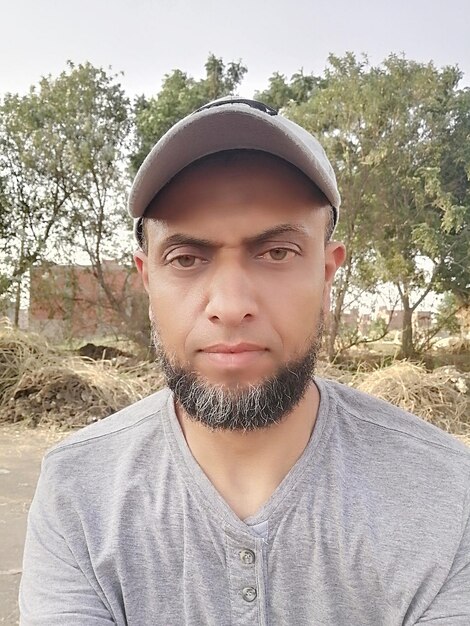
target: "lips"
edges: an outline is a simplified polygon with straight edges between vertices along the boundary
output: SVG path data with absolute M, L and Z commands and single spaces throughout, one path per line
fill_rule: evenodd
M 245 342 L 236 344 L 217 344 L 209 346 L 200 351 L 200 355 L 210 367 L 215 367 L 217 371 L 220 369 L 239 372 L 258 363 L 267 353 L 267 349 L 255 344 Z
M 213 345 L 203 349 L 202 352 L 208 353 L 231 354 L 236 354 L 246 352 L 257 352 L 264 351 L 264 348 L 258 345 L 249 343 L 240 343 L 235 345 L 221 344 Z

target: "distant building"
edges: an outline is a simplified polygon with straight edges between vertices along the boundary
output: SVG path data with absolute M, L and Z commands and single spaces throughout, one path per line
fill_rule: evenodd
M 387 323 L 389 323 L 389 332 L 396 331 L 400 331 L 403 329 L 404 311 L 400 309 L 391 310 L 384 307 L 380 307 L 377 312 L 376 319 L 382 319 Z M 427 330 L 431 327 L 433 319 L 433 315 L 431 311 L 414 311 L 412 315 L 412 323 L 414 330 Z
M 107 261 L 102 264 L 104 288 L 93 272 L 91 266 L 75 265 L 43 264 L 32 268 L 30 274 L 30 292 L 29 325 L 30 330 L 44 334 L 53 339 L 61 340 L 71 338 L 91 339 L 112 334 L 120 334 L 126 318 L 131 318 L 137 309 L 141 310 L 145 299 L 140 279 L 135 270 L 128 269 L 113 261 Z M 115 302 L 113 307 L 106 291 Z
M 353 308 L 352 310 L 346 311 L 342 314 L 341 320 L 342 324 L 349 326 L 357 327 L 359 320 L 359 308 Z
M 414 311 L 413 313 L 412 320 L 413 328 L 418 331 L 423 330 L 425 331 L 430 329 L 432 325 L 433 320 L 433 316 L 431 311 Z
M 403 324 L 403 311 L 395 309 L 393 310 L 388 309 L 385 307 L 380 307 L 377 312 L 376 317 L 377 320 L 383 319 L 388 325 L 389 332 L 398 330 L 402 330 Z
M 371 321 L 371 314 L 364 314 L 359 312 L 359 308 L 355 307 L 342 313 L 341 320 L 341 325 L 353 329 L 357 329 L 360 337 L 367 337 L 370 329 Z
M 372 318 L 371 314 L 361 314 L 359 320 L 359 332 L 362 337 L 368 337 L 370 330 L 372 322 Z

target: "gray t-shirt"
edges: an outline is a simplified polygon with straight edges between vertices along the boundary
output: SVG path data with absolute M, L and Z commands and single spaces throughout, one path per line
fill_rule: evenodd
M 449 626 L 470 625 L 470 450 L 455 439 L 423 421 L 388 404 L 337 383 L 316 380 L 321 399 L 315 430 L 303 454 L 264 506 L 252 517 L 241 521 L 220 496 L 191 455 L 175 415 L 172 394 L 166 389 L 74 434 L 47 454 L 30 512 L 20 593 L 22 626 L 102 626 L 112 624 L 135 626 L 254 626 L 392 626 L 417 624 Z

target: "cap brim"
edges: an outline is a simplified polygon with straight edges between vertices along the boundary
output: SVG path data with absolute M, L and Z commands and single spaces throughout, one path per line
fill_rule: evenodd
M 270 115 L 241 104 L 231 104 L 226 106 L 200 111 L 185 118 L 174 126 L 154 147 L 143 163 L 135 179 L 129 195 L 129 212 L 135 218 L 141 217 L 157 193 L 179 172 L 193 162 L 212 153 L 233 149 L 250 149 L 264 151 L 284 159 L 298 168 L 320 188 L 335 209 L 339 209 L 340 199 L 333 170 L 320 143 L 310 134 L 302 128 L 280 115 Z

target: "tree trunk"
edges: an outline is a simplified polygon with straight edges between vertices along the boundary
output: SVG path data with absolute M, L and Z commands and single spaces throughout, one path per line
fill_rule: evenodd
M 17 329 L 19 327 L 19 323 L 21 304 L 22 283 L 22 279 L 24 271 L 24 264 L 25 260 L 24 256 L 25 246 L 25 237 L 26 219 L 26 215 L 23 218 L 23 228 L 19 254 L 18 267 L 19 270 L 17 278 L 17 285 L 15 293 L 14 321 L 14 325 Z
M 327 355 L 329 361 L 333 361 L 336 355 L 335 343 L 338 334 L 342 316 L 345 297 L 349 288 L 352 272 L 353 258 L 349 251 L 348 252 L 343 268 L 343 272 L 337 280 L 335 294 L 334 309 L 332 315 L 330 313 L 328 328 Z M 325 311 L 325 315 L 330 312 Z
M 18 277 L 17 284 L 15 292 L 14 317 L 14 325 L 17 329 L 19 327 L 19 323 L 21 303 L 21 283 L 22 285 L 21 277 Z
M 327 348 L 328 360 L 331 361 L 333 360 L 336 354 L 335 346 L 336 338 L 338 334 L 339 327 L 341 319 L 341 311 L 344 299 L 344 292 L 338 294 L 335 303 L 334 311 L 330 313 L 328 328 L 328 337 Z
M 401 347 L 399 357 L 408 359 L 413 358 L 416 354 L 413 341 L 413 333 L 412 318 L 413 308 L 411 307 L 408 293 L 406 291 L 400 294 L 403 307 L 403 317 L 402 330 Z
M 470 304 L 463 307 L 459 314 L 459 318 L 460 336 L 461 340 L 464 341 L 470 337 Z

